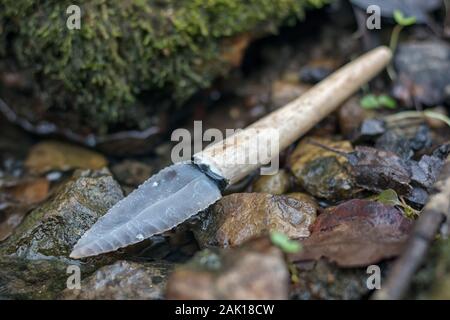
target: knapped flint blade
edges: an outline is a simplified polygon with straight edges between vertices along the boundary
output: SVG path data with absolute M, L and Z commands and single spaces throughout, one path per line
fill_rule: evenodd
M 103 216 L 79 239 L 70 256 L 72 258 L 80 258 L 113 251 L 126 246 L 139 242 L 156 234 L 169 230 L 207 207 L 221 198 L 221 193 L 216 183 L 191 163 L 177 163 L 160 171 L 154 175 L 126 197 L 115 205 Z

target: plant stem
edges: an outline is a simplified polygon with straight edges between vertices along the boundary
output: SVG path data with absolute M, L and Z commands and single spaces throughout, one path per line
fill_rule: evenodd
M 403 25 L 397 24 L 393 29 L 391 34 L 390 43 L 390 49 L 394 55 L 397 48 L 400 33 L 404 27 Z M 387 68 L 387 72 L 391 80 L 394 80 L 396 77 L 396 73 L 393 67 L 392 63 L 390 63 Z
M 401 25 L 398 24 L 393 28 L 390 40 L 390 48 L 393 53 L 395 53 L 398 43 L 400 33 L 404 27 Z

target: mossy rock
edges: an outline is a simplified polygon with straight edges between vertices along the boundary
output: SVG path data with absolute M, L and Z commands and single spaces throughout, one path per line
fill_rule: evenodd
M 0 244 L 0 255 L 12 256 L 32 260 L 56 257 L 63 259 L 68 259 L 72 248 L 83 234 L 113 205 L 123 198 L 123 194 L 119 186 L 106 169 L 95 171 L 87 170 L 75 172 L 73 178 L 60 188 L 53 198 L 31 212 L 9 238 Z
M 214 78 L 225 73 L 233 63 L 224 41 L 238 35 L 265 33 L 269 30 L 275 31 L 277 26 L 303 16 L 305 8 L 321 6 L 326 0 L 247 0 L 195 0 L 187 1 L 165 0 L 152 0 L 109 1 L 103 0 L 77 1 L 82 13 L 80 30 L 69 30 L 66 26 L 68 15 L 65 10 L 75 2 L 68 0 L 3 0 L 0 5 L 0 66 L 0 72 L 22 72 L 32 79 L 32 91 L 42 99 L 34 113 L 58 115 L 70 112 L 76 115 L 72 122 L 80 122 L 82 126 L 104 133 L 118 127 L 143 128 L 151 125 L 150 117 L 163 109 L 179 106 L 201 88 L 207 87 Z
M 63 261 L 54 259 L 44 260 L 28 260 L 17 257 L 0 256 L 0 299 L 55 299 L 58 294 L 66 287 L 66 282 L 69 275 L 67 271 L 68 264 Z
M 81 261 L 70 259 L 69 255 L 73 247 L 83 233 L 93 225 L 110 207 L 123 198 L 122 190 L 106 168 L 101 170 L 79 170 L 75 172 L 72 178 L 59 188 L 53 197 L 31 212 L 8 239 L 0 243 L 0 299 L 54 299 L 66 286 L 66 281 L 69 275 L 66 268 L 72 265 L 79 266 L 82 278 L 88 276 L 99 267 L 116 260 L 120 254 L 114 253 L 88 258 Z

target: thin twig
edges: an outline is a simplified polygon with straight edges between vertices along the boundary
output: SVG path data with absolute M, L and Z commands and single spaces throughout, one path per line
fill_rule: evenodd
M 403 298 L 409 287 L 412 279 L 415 273 L 422 264 L 429 247 L 439 230 L 442 223 L 449 214 L 450 204 L 450 157 L 448 157 L 445 162 L 440 174 L 439 178 L 433 187 L 432 194 L 417 221 L 413 232 L 403 253 L 395 263 L 389 274 L 386 282 L 380 291 L 376 292 L 372 298 L 376 300 L 397 300 Z

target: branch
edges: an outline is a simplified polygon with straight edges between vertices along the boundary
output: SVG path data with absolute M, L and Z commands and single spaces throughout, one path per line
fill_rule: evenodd
M 415 227 L 411 236 L 403 253 L 396 261 L 388 276 L 386 283 L 381 290 L 377 291 L 372 298 L 376 300 L 395 300 L 403 298 L 417 269 L 421 266 L 431 242 L 433 241 L 444 220 L 449 217 L 450 201 L 450 157 L 448 157 L 445 162 L 438 179 L 434 185 L 430 197 L 419 218 L 416 223 Z M 449 218 L 446 222 L 450 222 Z

